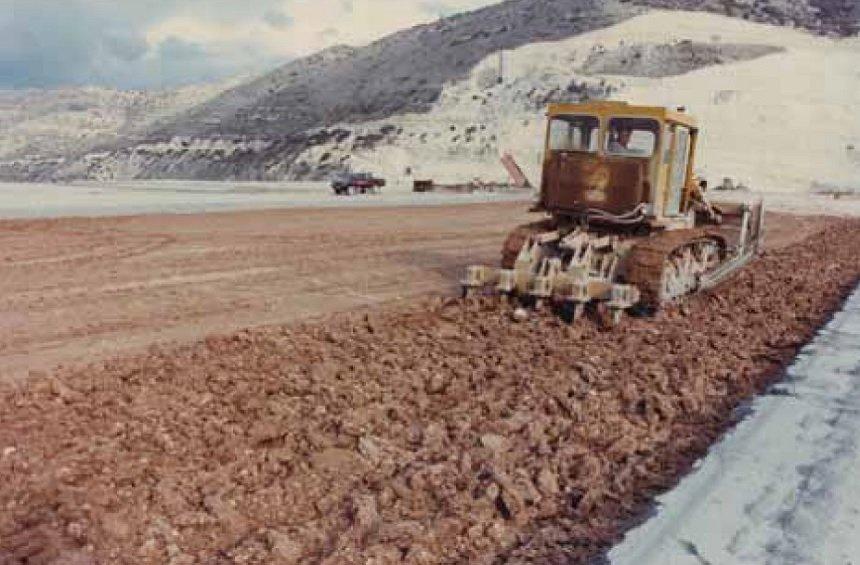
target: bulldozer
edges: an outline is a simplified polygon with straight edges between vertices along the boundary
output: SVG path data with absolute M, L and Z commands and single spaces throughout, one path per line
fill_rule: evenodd
M 694 175 L 694 162 L 700 131 L 697 121 L 682 108 L 631 105 L 625 102 L 603 101 L 578 104 L 556 103 L 548 107 L 539 198 L 530 211 L 542 214 L 542 219 L 513 229 L 503 244 L 500 268 L 480 265 L 468 266 L 462 284 L 464 296 L 493 292 L 537 308 L 551 302 L 573 322 L 591 305 L 609 318 L 616 325 L 627 310 L 654 311 L 685 296 L 715 286 L 751 260 L 760 249 L 763 230 L 763 206 L 761 200 L 714 204 L 706 198 L 707 183 Z

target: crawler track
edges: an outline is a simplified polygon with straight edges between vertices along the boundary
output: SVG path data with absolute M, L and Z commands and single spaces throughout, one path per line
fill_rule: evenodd
M 664 300 L 661 294 L 661 288 L 666 262 L 675 251 L 697 241 L 710 240 L 715 241 L 721 249 L 721 258 L 725 260 L 726 250 L 725 241 L 718 231 L 706 228 L 700 229 L 680 230 L 661 233 L 645 240 L 635 246 L 627 260 L 627 282 L 636 286 L 640 289 L 643 304 L 652 307 L 659 307 Z

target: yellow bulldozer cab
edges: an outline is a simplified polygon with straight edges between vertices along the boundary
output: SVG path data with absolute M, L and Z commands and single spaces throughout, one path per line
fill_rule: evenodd
M 585 314 L 587 304 L 597 303 L 610 313 L 612 323 L 618 323 L 623 312 L 633 307 L 658 308 L 696 292 L 714 286 L 749 262 L 759 250 L 763 221 L 762 201 L 712 206 L 696 186 L 692 173 L 698 130 L 695 120 L 682 111 L 650 106 L 635 106 L 620 102 L 597 102 L 585 104 L 554 104 L 549 106 L 540 200 L 534 211 L 545 211 L 549 217 L 517 227 L 508 236 L 502 248 L 501 269 L 478 264 L 468 267 L 462 282 L 464 296 L 492 289 L 508 298 L 520 296 L 522 305 L 554 303 L 573 320 Z
M 549 106 L 539 207 L 553 214 L 571 213 L 587 209 L 620 215 L 645 207 L 650 218 L 657 222 L 685 216 L 688 209 L 694 184 L 692 171 L 698 128 L 694 119 L 682 111 L 675 111 L 660 107 L 631 105 L 623 102 L 602 101 L 580 104 L 553 104 Z

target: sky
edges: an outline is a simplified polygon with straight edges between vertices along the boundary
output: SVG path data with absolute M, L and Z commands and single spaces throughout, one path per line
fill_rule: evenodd
M 126 89 L 167 88 L 261 73 L 293 59 L 335 44 L 361 45 L 403 28 L 495 3 L 499 0 L 0 0 L 0 89 L 93 85 Z

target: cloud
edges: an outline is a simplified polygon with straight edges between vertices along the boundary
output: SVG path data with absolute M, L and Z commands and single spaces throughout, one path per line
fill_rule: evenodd
M 206 57 L 206 51 L 201 45 L 189 42 L 179 38 L 171 37 L 159 44 L 158 49 L 158 53 L 159 59 L 167 61 L 187 62 Z
M 336 40 L 340 35 L 340 31 L 336 28 L 332 27 L 328 27 L 318 32 L 318 36 L 324 41 L 327 42 L 330 40 Z
M 234 75 L 258 73 L 299 56 L 306 55 L 336 43 L 365 44 L 398 29 L 433 20 L 442 15 L 490 4 L 496 0 L 256 0 L 252 2 L 226 2 L 222 0 L 0 0 L 0 88 L 41 87 L 94 84 L 124 88 L 159 88 L 223 79 Z
M 0 21 L 0 37 L 7 39 L 0 47 L 0 78 L 9 86 L 36 86 L 54 77 L 63 82 L 71 80 L 76 72 L 89 72 L 88 68 L 97 58 L 101 47 L 98 34 L 89 32 L 90 25 L 95 29 L 106 29 L 107 23 L 100 18 L 90 17 L 86 21 L 79 17 L 79 2 L 70 1 L 64 10 L 48 9 L 47 3 L 36 0 L 32 2 L 16 2 L 12 7 L 0 12 L 5 14 Z
M 273 9 L 265 12 L 262 19 L 271 26 L 278 29 L 283 29 L 293 24 L 293 19 L 282 11 L 277 9 Z
M 119 33 L 113 34 L 107 33 L 104 39 L 104 45 L 110 54 L 125 62 L 132 62 L 140 59 L 150 49 L 144 37 L 133 33 Z
M 43 87 L 87 85 L 102 85 L 123 88 L 162 88 L 222 79 L 239 74 L 259 72 L 283 62 L 283 54 L 255 50 L 253 42 L 228 44 L 220 41 L 217 33 L 203 41 L 183 37 L 182 33 L 167 34 L 154 40 L 149 37 L 149 30 L 181 13 L 196 14 L 200 20 L 225 27 L 232 18 L 248 16 L 248 9 L 208 0 L 139 0 L 135 2 L 105 2 L 101 0 L 0 0 L 0 88 Z M 255 4 L 265 7 L 266 0 L 258 0 Z M 272 0 L 269 5 L 280 3 Z

